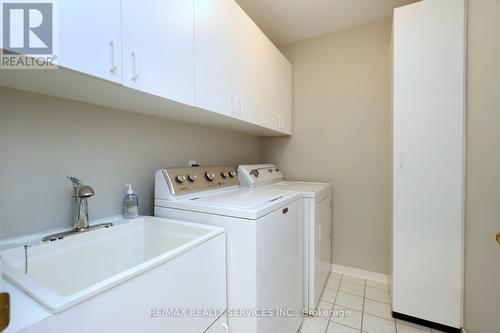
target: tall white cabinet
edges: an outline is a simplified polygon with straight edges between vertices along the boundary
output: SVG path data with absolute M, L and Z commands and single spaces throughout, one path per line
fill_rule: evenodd
M 394 21 L 394 128 L 393 207 L 393 310 L 396 316 L 410 316 L 412 320 L 425 320 L 429 326 L 442 325 L 457 329 L 462 326 L 464 195 L 465 88 L 465 0 L 425 0 L 395 10 Z

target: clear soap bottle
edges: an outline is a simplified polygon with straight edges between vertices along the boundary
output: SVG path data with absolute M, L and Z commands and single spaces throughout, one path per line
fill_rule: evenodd
M 134 219 L 139 217 L 139 207 L 137 194 L 136 196 L 132 188 L 132 184 L 125 184 L 128 188 L 127 193 L 124 198 L 123 203 L 123 215 L 125 219 Z

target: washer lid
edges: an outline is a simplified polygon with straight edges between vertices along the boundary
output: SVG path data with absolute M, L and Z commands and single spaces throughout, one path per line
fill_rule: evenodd
M 280 181 L 282 182 L 274 183 L 259 188 L 263 189 L 276 190 L 300 192 L 303 197 L 310 198 L 321 198 L 331 193 L 331 184 L 327 183 L 311 182 L 289 181 Z
M 269 191 L 251 190 L 241 189 L 237 191 L 228 191 L 211 195 L 193 198 L 189 199 L 198 203 L 222 207 L 225 207 L 241 209 L 250 209 L 267 203 L 271 203 L 283 198 L 287 194 L 282 191 L 268 190 Z
M 251 220 L 256 220 L 292 202 L 300 199 L 300 193 L 274 190 L 266 190 L 242 188 L 231 189 L 213 193 L 174 200 L 169 200 L 155 199 L 155 206 L 158 207 L 178 209 L 188 211 L 239 218 Z

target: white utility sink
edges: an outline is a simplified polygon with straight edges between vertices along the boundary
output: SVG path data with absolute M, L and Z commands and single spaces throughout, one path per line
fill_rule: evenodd
M 223 229 L 214 227 L 151 217 L 142 217 L 133 221 L 114 220 L 115 226 L 105 229 L 99 229 L 51 242 L 40 243 L 27 249 L 27 273 L 25 273 L 25 248 L 21 246 L 1 252 L 3 276 L 40 303 L 53 313 L 58 313 L 70 307 L 168 261 L 222 233 Z

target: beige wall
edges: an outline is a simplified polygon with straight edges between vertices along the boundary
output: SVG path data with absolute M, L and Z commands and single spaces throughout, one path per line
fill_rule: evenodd
M 76 176 L 95 188 L 96 194 L 90 201 L 90 218 L 95 219 L 121 214 L 122 199 L 126 189 L 124 183 L 132 182 L 139 196 L 141 214 L 153 214 L 154 172 L 161 167 L 186 166 L 189 159 L 196 159 L 203 165 L 254 163 L 259 162 L 260 146 L 258 138 L 121 111 L 103 108 L 87 104 L 58 99 L 4 88 L 0 88 L 0 194 L 0 223 L 1 239 L 71 225 L 71 184 L 65 177 L 69 175 Z
M 262 139 L 263 161 L 277 163 L 289 179 L 332 182 L 334 191 L 333 244 L 332 254 L 334 263 L 387 274 L 390 270 L 391 218 L 391 167 L 392 135 L 390 66 L 391 21 L 387 20 L 333 33 L 286 46 L 283 51 L 294 67 L 294 135 L 290 138 Z
M 495 234 L 500 231 L 500 38 L 500 0 L 469 0 L 468 66 L 467 173 L 466 187 L 465 274 L 465 326 L 468 333 L 500 333 L 500 248 L 495 241 Z

